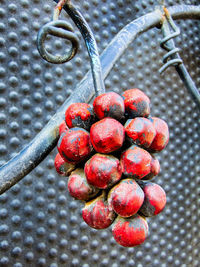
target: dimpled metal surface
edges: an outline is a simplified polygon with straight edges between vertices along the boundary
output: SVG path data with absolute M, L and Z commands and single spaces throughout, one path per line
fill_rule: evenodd
M 158 155 L 161 163 L 161 172 L 153 181 L 164 187 L 167 194 L 167 205 L 164 211 L 156 217 L 149 219 L 150 235 L 143 245 L 133 248 L 122 248 L 115 242 L 110 229 L 97 231 L 88 227 L 81 218 L 82 203 L 73 199 L 67 191 L 67 179 L 57 175 L 54 169 L 54 160 L 56 149 L 30 174 L 9 191 L 0 196 L 0 266 L 26 267 L 31 266 L 75 266 L 80 267 L 105 266 L 116 267 L 121 266 L 154 267 L 159 266 L 198 267 L 200 260 L 200 228 L 200 174 L 199 113 L 175 71 L 172 67 L 161 76 L 157 73 L 162 64 L 162 56 L 166 53 L 158 46 L 162 37 L 159 29 L 152 29 L 137 39 L 115 65 L 105 82 L 106 89 L 121 92 L 126 89 L 137 87 L 144 91 L 151 99 L 151 114 L 162 118 L 167 121 L 170 129 L 170 141 L 166 149 Z M 61 65 L 53 65 L 41 59 L 36 47 L 37 32 L 42 25 L 50 20 L 55 2 L 48 0 L 44 1 L 40 0 L 1 0 L 0 9 L 0 165 L 4 163 L 23 148 L 43 127 L 56 110 L 71 93 L 90 67 L 87 51 L 81 39 L 79 52 L 72 61 Z M 153 10 L 159 1 L 148 0 L 144 1 L 118 0 L 111 1 L 103 0 L 92 0 L 84 1 L 74 0 L 73 2 L 79 7 L 94 32 L 101 53 L 119 30 L 130 21 Z M 181 55 L 198 88 L 200 87 L 200 21 L 183 20 L 176 22 L 183 34 L 176 38 L 176 45 L 182 49 Z M 49 51 L 61 53 L 65 50 L 61 39 L 48 38 L 47 44 Z M 200 4 L 199 0 L 165 0 L 167 6 L 178 4 Z M 61 18 L 67 18 L 63 11 Z

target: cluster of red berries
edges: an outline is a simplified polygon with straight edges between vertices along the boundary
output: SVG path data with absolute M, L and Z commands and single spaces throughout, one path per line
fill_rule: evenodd
M 143 180 L 148 180 L 159 173 L 160 169 L 159 162 L 152 153 L 161 151 L 167 145 L 169 138 L 168 127 L 164 120 L 154 117 L 149 117 L 150 113 L 150 100 L 143 92 L 138 89 L 131 89 L 124 92 L 122 96 L 114 92 L 108 92 L 96 97 L 93 103 L 93 109 L 89 104 L 83 103 L 79 103 L 71 104 L 66 111 L 65 118 L 59 129 L 60 136 L 57 147 L 59 152 L 55 159 L 55 166 L 58 173 L 65 176 L 69 176 L 68 185 L 68 189 L 72 197 L 86 202 L 85 206 L 82 211 L 82 216 L 85 222 L 90 226 L 96 229 L 103 229 L 108 227 L 113 223 L 112 228 L 112 232 L 115 239 L 120 245 L 127 247 L 135 246 L 143 243 L 148 234 L 148 225 L 145 217 L 150 217 L 159 213 L 164 209 L 166 202 L 166 196 L 164 190 L 157 184 Z

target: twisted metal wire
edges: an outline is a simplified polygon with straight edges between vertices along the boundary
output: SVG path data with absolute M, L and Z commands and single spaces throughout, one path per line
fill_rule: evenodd
M 83 79 L 77 86 L 72 95 L 67 99 L 48 123 L 36 137 L 18 154 L 0 168 L 0 194 L 5 192 L 29 173 L 49 154 L 56 145 L 59 135 L 58 127 L 64 118 L 65 111 L 71 103 L 80 102 L 89 102 L 94 95 L 93 86 L 92 87 L 93 81 L 91 72 L 88 72 Z M 154 27 L 158 27 L 163 19 L 163 14 L 160 10 L 156 10 L 133 21 L 127 25 L 120 31 L 103 52 L 101 56 L 101 61 L 103 78 L 106 78 L 116 62 L 132 42 L 141 34 Z M 185 19 L 189 18 L 194 19 L 200 19 L 200 6 L 179 5 L 179 6 L 170 7 L 169 11 L 173 19 Z
M 169 52 L 163 56 L 163 63 L 166 63 L 160 68 L 159 73 L 162 74 L 168 67 L 172 66 L 175 66 L 179 64 L 183 63 L 182 59 L 176 55 L 179 55 L 177 54 L 180 50 L 179 48 L 173 47 L 170 45 L 169 44 L 169 40 L 171 40 L 176 37 L 180 35 L 180 30 L 175 24 L 171 18 L 170 16 L 169 19 L 164 19 L 162 26 L 162 31 L 166 34 L 165 28 L 167 27 L 168 21 L 170 25 L 174 32 L 169 34 L 162 39 L 160 43 L 160 46 L 167 51 Z M 174 59 L 171 57 L 176 56 Z
M 162 25 L 161 29 L 164 36 L 165 37 L 161 40 L 160 44 L 162 48 L 168 51 L 168 52 L 163 58 L 163 63 L 165 63 L 162 68 L 160 68 L 159 72 L 162 73 L 170 66 L 174 66 L 184 84 L 191 95 L 194 101 L 199 109 L 200 111 L 200 93 L 188 72 L 179 54 L 180 49 L 176 47 L 173 38 L 174 38 L 181 34 L 179 29 L 174 22 L 170 14 L 170 13 L 166 7 L 164 7 L 165 16 Z M 171 33 L 171 28 L 175 32 Z

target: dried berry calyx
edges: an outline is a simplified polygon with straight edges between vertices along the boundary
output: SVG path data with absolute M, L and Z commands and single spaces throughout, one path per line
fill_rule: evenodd
M 55 159 L 55 167 L 58 173 L 64 176 L 70 175 L 68 182 L 68 189 L 71 196 L 78 200 L 87 201 L 82 211 L 83 220 L 91 227 L 97 229 L 103 229 L 109 227 L 112 223 L 112 233 L 117 243 L 126 247 L 136 246 L 142 244 L 145 240 L 148 234 L 148 226 L 144 217 L 150 217 L 156 215 L 162 211 L 166 203 L 166 196 L 164 190 L 159 186 L 146 180 L 150 179 L 157 175 L 160 171 L 160 164 L 157 158 L 152 153 L 161 151 L 167 145 L 169 138 L 169 133 L 167 124 L 161 119 L 154 117 L 149 117 L 150 111 L 150 99 L 140 90 L 135 88 L 125 91 L 121 96 L 114 92 L 110 92 L 97 96 L 94 100 L 93 107 L 85 103 L 77 103 L 70 105 L 65 114 L 65 121 L 62 122 L 59 128 L 59 134 L 60 136 L 57 147 L 59 152 Z

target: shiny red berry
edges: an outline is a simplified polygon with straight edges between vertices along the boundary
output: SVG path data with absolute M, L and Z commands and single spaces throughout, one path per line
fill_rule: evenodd
M 97 153 L 90 159 L 86 162 L 85 167 L 85 172 L 88 183 L 92 185 L 101 189 L 105 189 L 116 183 L 116 182 L 120 180 L 122 173 L 122 171 L 120 163 L 118 159 L 113 156 L 110 155 L 100 154 Z
M 148 225 L 146 220 L 142 217 L 137 214 L 129 218 L 123 218 L 119 216 L 117 218 L 113 224 L 112 227 L 112 233 L 117 243 L 118 243 L 122 246 L 127 247 L 133 247 L 141 244 L 144 242 L 148 235 Z
M 56 154 L 58 155 L 56 155 L 54 163 L 56 171 L 61 175 L 63 176 L 67 176 L 71 174 L 70 173 L 74 170 L 76 166 L 75 163 L 71 162 L 68 162 L 63 159 L 59 153 Z
M 79 200 L 83 200 L 86 201 L 90 199 L 96 195 L 99 191 L 100 190 L 96 188 L 91 185 L 88 184 L 86 179 L 85 174 L 83 169 L 75 169 L 77 170 L 73 171 L 69 177 L 68 182 L 68 189 L 71 196 Z
M 139 117 L 138 117 L 134 119 L 129 119 L 125 125 L 125 130 L 126 134 L 131 142 L 144 147 L 148 148 L 151 144 L 153 141 L 156 134 L 156 131 L 151 121 L 145 118 Z
M 83 128 L 87 130 L 89 130 L 91 126 L 94 121 L 94 116 L 92 107 L 89 104 L 85 103 L 72 103 L 68 108 L 65 113 L 65 119 L 66 123 L 69 128 L 78 127 Z
M 160 164 L 158 160 L 159 159 L 156 159 L 152 154 L 151 168 L 150 173 L 143 178 L 144 180 L 148 180 L 153 178 L 155 176 L 159 174 L 160 170 Z
M 64 132 L 66 132 L 69 128 L 67 126 L 65 121 L 63 120 L 59 127 L 59 136 Z
M 156 135 L 152 143 L 149 148 L 151 150 L 155 152 L 158 152 L 162 150 L 167 146 L 169 139 L 169 131 L 167 123 L 163 120 L 159 118 L 155 117 L 152 117 L 151 120 L 154 126 L 156 131 Z
M 57 145 L 58 150 L 60 154 L 65 160 L 70 161 L 78 162 L 88 157 L 90 154 L 92 150 L 92 146 L 90 141 L 90 137 L 89 133 L 85 130 L 81 128 L 72 128 L 65 132 L 61 135 Z
M 125 176 L 135 178 L 140 179 L 149 174 L 151 170 L 151 164 L 152 158 L 150 154 L 145 150 L 135 145 L 132 146 L 124 152 L 122 153 L 120 161 L 121 163 L 123 173 Z
M 107 92 L 96 97 L 93 103 L 94 112 L 100 120 L 106 117 L 111 117 L 117 120 L 120 120 L 124 118 L 125 109 L 124 104 L 123 98 L 121 96 L 114 92 Z
M 85 222 L 91 227 L 97 229 L 103 229 L 109 227 L 112 223 L 115 217 L 115 213 L 114 212 L 108 205 L 107 201 L 106 201 L 104 192 L 103 191 L 102 195 L 97 198 L 86 203 L 85 206 L 82 211 L 82 216 Z
M 125 134 L 124 128 L 121 123 L 120 124 L 117 120 L 110 118 L 105 118 L 101 120 L 92 125 L 91 129 L 90 130 L 90 136 L 92 144 L 95 150 L 100 153 L 106 153 L 104 154 L 110 153 L 120 148 L 124 142 Z
M 138 184 L 132 179 L 125 179 L 120 182 L 120 183 L 113 187 L 109 193 L 108 200 L 109 203 L 113 208 L 116 213 L 122 217 L 129 217 L 137 213 L 137 212 L 140 208 L 141 207 L 144 200 L 144 194 L 142 190 Z
M 150 112 L 150 101 L 147 95 L 145 94 L 140 90 L 136 88 L 132 89 L 130 89 L 125 91 L 122 95 L 124 98 L 125 107 L 125 111 L 128 117 L 130 118 L 141 117 L 145 117 L 149 116 Z
M 142 207 L 141 207 L 139 212 L 146 217 L 150 217 L 158 214 L 163 210 L 166 204 L 166 194 L 162 187 L 157 184 L 149 182 L 139 181 L 139 183 L 143 190 L 145 195 L 145 198 Z

